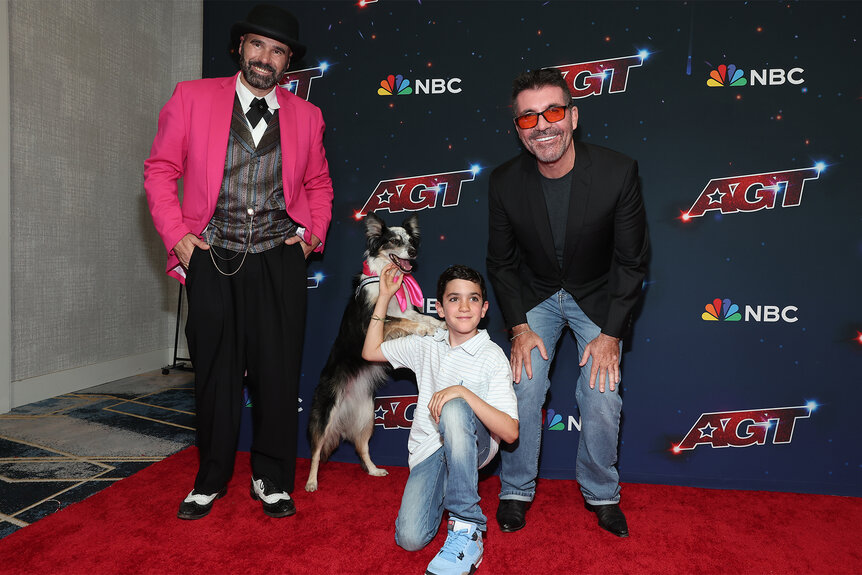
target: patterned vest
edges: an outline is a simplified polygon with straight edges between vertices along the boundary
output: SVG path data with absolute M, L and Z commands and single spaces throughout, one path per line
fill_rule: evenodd
M 239 252 L 259 253 L 277 246 L 296 231 L 298 225 L 287 215 L 283 189 L 281 151 L 278 110 L 274 110 L 265 132 L 256 148 L 238 98 L 235 96 L 222 186 L 214 214 L 204 231 L 203 238 L 211 245 Z

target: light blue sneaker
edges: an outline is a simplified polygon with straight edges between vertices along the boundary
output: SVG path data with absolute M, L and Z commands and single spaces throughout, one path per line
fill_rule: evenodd
M 482 560 L 483 552 L 483 539 L 482 534 L 473 523 L 450 519 L 448 523 L 448 531 L 447 538 L 442 548 L 429 564 L 426 571 L 426 575 L 468 575 L 474 573 Z

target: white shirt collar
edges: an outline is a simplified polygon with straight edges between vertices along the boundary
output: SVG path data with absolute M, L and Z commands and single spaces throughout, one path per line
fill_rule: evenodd
M 257 97 L 242 83 L 241 79 L 242 71 L 237 75 L 236 84 L 236 92 L 244 113 L 246 113 L 250 109 L 251 103 Z M 275 91 L 275 87 L 263 97 L 271 111 L 272 110 L 280 108 Z
M 471 356 L 475 356 L 486 341 L 490 339 L 487 330 L 481 329 L 472 338 L 455 347 L 460 347 Z M 448 346 L 449 342 L 449 334 L 448 330 L 438 328 L 433 337 L 437 342 L 445 342 Z

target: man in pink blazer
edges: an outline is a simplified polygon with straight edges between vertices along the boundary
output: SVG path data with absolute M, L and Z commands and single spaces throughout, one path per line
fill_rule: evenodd
M 323 143 L 324 122 L 318 108 L 276 85 L 288 68 L 291 57 L 302 58 L 306 47 L 298 42 L 298 22 L 292 14 L 275 6 L 257 5 L 231 29 L 233 44 L 237 46 L 241 71 L 237 76 L 180 82 L 159 115 L 158 129 L 144 172 L 147 197 L 154 223 L 168 253 L 167 273 L 186 285 L 189 304 L 186 334 L 195 374 L 197 444 L 200 460 L 193 489 L 180 505 L 178 518 L 197 519 L 206 516 L 231 480 L 241 417 L 243 384 L 247 385 L 251 394 L 253 426 L 251 495 L 270 517 L 287 517 L 297 511 L 289 493 L 293 490 L 297 441 L 298 386 L 306 307 L 306 259 L 312 251 L 322 251 L 330 219 L 333 193 Z M 182 194 L 178 193 L 178 180 L 183 179 Z

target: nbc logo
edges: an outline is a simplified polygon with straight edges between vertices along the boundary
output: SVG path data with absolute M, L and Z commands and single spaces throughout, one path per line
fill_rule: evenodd
M 460 78 L 452 78 L 448 79 L 440 78 L 428 78 L 424 79 L 418 78 L 414 80 L 415 89 L 410 85 L 410 81 L 400 74 L 396 75 L 389 74 L 386 79 L 381 81 L 377 90 L 378 95 L 385 96 L 417 94 L 415 95 L 438 95 L 447 93 L 452 94 L 457 94 L 462 91 Z
M 762 70 L 751 69 L 747 79 L 744 71 L 733 64 L 721 64 L 710 71 L 706 84 L 710 87 L 740 87 L 748 85 L 752 87 L 757 86 L 775 86 L 787 83 L 795 85 L 803 84 L 805 80 L 802 76 L 804 69 L 798 67 L 787 70 L 779 68 L 761 69 Z
M 548 430 L 552 431 L 556 431 L 565 429 L 565 426 L 562 420 L 562 415 L 558 414 L 552 409 L 548 409 L 546 416 L 546 421 L 548 425 Z
M 731 86 L 729 87 L 745 86 L 747 83 L 743 70 L 739 69 L 733 64 L 727 65 L 722 64 L 710 72 L 710 76 L 707 82 L 707 86 L 714 87 L 720 87 Z
M 380 82 L 380 87 L 377 91 L 378 95 L 388 96 L 395 95 L 408 95 L 413 93 L 413 90 L 410 86 L 410 82 L 401 75 L 393 75 L 389 74 L 386 79 Z
M 565 423 L 563 415 L 556 413 L 555 410 L 548 408 L 545 414 L 545 418 L 544 420 L 547 425 L 547 430 L 552 431 L 571 431 L 572 429 L 581 430 L 581 422 L 573 416 L 569 415 Z
M 713 302 L 705 306 L 706 311 L 701 314 L 704 321 L 740 321 L 742 317 L 739 311 L 739 307 L 728 299 L 723 300 L 716 298 Z
M 729 298 L 722 299 L 717 298 L 705 306 L 705 311 L 701 316 L 704 321 L 731 322 L 737 322 L 741 321 L 758 323 L 762 322 L 771 323 L 782 321 L 788 323 L 795 323 L 799 319 L 795 314 L 799 308 L 795 306 L 787 306 L 782 308 L 774 305 L 744 305 L 744 319 L 738 305 L 732 303 Z

